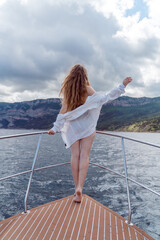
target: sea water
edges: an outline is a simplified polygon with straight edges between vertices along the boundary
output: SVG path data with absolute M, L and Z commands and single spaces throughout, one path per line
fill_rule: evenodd
M 124 217 L 128 218 L 128 210 L 127 193 L 125 179 L 106 170 L 96 167 L 90 165 L 88 171 L 87 177 L 84 186 L 83 193 L 87 194 Z M 74 185 L 70 165 L 65 165 L 49 169 L 38 171 L 34 173 L 28 198 L 27 205 L 29 209 L 54 200 L 65 197 L 74 193 Z M 128 140 L 124 140 L 127 165 L 129 177 L 160 193 L 160 149 Z M 0 178 L 31 169 L 39 136 L 28 136 L 11 139 L 0 140 Z M 132 215 L 132 222 L 156 239 L 160 239 L 160 197 L 129 181 L 129 185 Z M 111 169 L 119 173 L 124 175 L 124 165 L 121 138 L 97 134 L 96 135 L 90 155 L 90 162 L 96 163 Z M 29 173 L 24 175 L 1 181 L 0 184 L 0 221 L 24 210 L 24 199 L 30 174 Z M 66 149 L 59 133 L 51 137 L 47 134 L 42 136 L 40 147 L 35 168 L 61 163 L 70 162 L 70 149 Z M 160 146 L 160 133 L 129 133 L 119 132 L 114 134 L 125 136 L 144 141 L 156 144 Z M 31 130 L 8 130 L 0 129 L 0 136 L 12 135 L 16 134 L 34 132 Z

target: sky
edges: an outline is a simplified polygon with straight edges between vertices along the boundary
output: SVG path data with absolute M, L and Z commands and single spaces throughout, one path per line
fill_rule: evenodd
M 126 87 L 126 95 L 132 97 L 160 97 L 160 10 L 158 0 L 66 0 L 0 0 L 0 102 L 15 102 L 58 97 L 61 85 L 70 68 L 77 63 L 84 65 L 87 69 L 90 82 L 93 88 L 97 91 L 104 91 L 108 92 L 113 88 L 119 85 L 125 77 L 131 76 L 133 80 L 131 84 Z

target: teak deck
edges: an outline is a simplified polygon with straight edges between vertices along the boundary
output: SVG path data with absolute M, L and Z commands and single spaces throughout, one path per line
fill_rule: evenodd
M 3 240 L 46 240 L 87 240 L 91 239 L 102 240 L 106 239 L 107 240 L 146 240 L 150 239 L 152 240 L 154 239 L 137 227 L 135 225 L 131 226 L 125 223 L 125 219 L 114 212 L 93 199 L 87 195 L 83 195 L 81 204 L 75 203 L 73 201 L 73 195 L 53 202 L 48 203 L 30 210 L 29 213 L 23 214 L 21 213 L 10 218 L 0 222 L 0 239 Z

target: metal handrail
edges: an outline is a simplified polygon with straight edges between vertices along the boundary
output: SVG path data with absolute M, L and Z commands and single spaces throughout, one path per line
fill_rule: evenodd
M 127 137 L 120 135 L 108 133 L 100 131 L 95 131 L 98 133 L 111 136 L 121 138 L 128 140 L 134 141 L 135 142 L 140 143 L 151 146 L 158 148 L 160 148 L 160 145 L 158 145 L 146 142 L 132 138 Z
M 160 145 L 153 144 L 148 142 L 146 142 L 132 138 L 127 137 L 120 135 L 116 134 L 112 134 L 110 133 L 97 130 L 96 129 L 96 133 L 102 134 L 115 137 L 122 138 L 123 136 L 123 139 L 129 140 L 140 143 L 151 146 L 158 148 L 160 148 Z M 20 134 L 10 135 L 6 136 L 2 136 L 1 135 L 0 140 L 11 138 L 13 138 L 27 136 L 35 135 L 46 134 L 49 132 L 47 131 L 38 131 L 40 132 L 35 132 Z
M 20 134 L 19 134 L 4 136 L 0 137 L 0 140 L 11 138 L 14 138 L 26 136 L 36 135 L 45 134 L 49 133 L 46 131 L 41 131 L 37 132 L 33 132 Z
M 160 145 L 153 144 L 148 142 L 146 142 L 132 138 L 127 137 L 120 135 L 116 134 L 112 134 L 110 133 L 97 130 L 96 129 L 96 133 L 102 134 L 115 137 L 122 138 L 123 136 L 123 139 L 129 140 L 140 143 L 151 146 L 158 148 L 160 148 Z M 34 132 L 19 134 L 5 136 L 1 136 L 0 139 L 1 140 L 11 138 L 13 138 L 27 136 L 35 135 L 46 134 L 49 132 L 47 131 L 41 131 L 37 132 Z
M 128 177 L 127 170 L 127 165 L 125 152 L 124 145 L 124 139 L 125 139 L 136 142 L 151 146 L 153 147 L 160 148 L 160 146 L 150 143 L 131 138 L 115 134 L 103 132 L 101 131 L 96 131 L 97 133 L 111 136 L 121 138 L 122 149 L 123 155 L 124 165 L 125 175 L 123 175 L 112 170 L 103 166 L 90 162 L 89 164 L 94 165 L 92 166 L 97 166 L 104 169 L 109 171 L 122 177 L 125 178 L 127 190 L 128 206 L 128 219 L 127 223 L 130 224 L 131 224 L 131 213 L 132 215 L 131 209 L 128 180 L 142 187 L 159 196 L 160 196 L 160 193 L 157 192 L 134 180 Z M 35 132 L 20 134 L 4 136 L 0 137 L 0 140 L 11 138 L 21 137 L 35 135 L 40 135 L 36 151 L 31 170 L 26 171 L 11 175 L 6 177 L 0 178 L 0 181 L 4 180 L 21 175 L 28 173 L 31 173 L 30 176 L 26 193 L 24 201 L 25 210 L 24 211 L 26 214 L 27 210 L 27 200 L 30 188 L 31 182 L 33 175 L 34 172 L 37 171 L 46 169 L 54 167 L 59 166 L 70 164 L 70 162 L 57 164 L 55 165 L 46 166 L 39 168 L 35 169 L 35 165 L 37 158 L 40 145 L 41 138 L 43 134 L 47 134 L 49 132 L 45 131 L 41 131 L 39 132 Z
M 51 165 L 38 168 L 35 168 L 33 172 L 40 171 L 41 170 L 47 169 L 59 166 L 66 165 L 70 164 L 70 162 L 65 162 L 67 163 L 63 163 Z M 31 173 L 32 171 L 33 170 L 28 170 L 23 172 L 22 172 L 5 177 L 1 178 L 0 177 L 0 181 L 4 180 L 18 176 L 23 175 L 29 173 Z

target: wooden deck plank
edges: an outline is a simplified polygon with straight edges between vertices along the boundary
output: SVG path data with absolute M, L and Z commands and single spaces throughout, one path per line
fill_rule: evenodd
M 62 238 L 63 239 L 69 239 L 72 231 L 72 227 L 74 223 L 74 221 L 76 217 L 78 211 L 77 204 L 72 205 L 75 207 L 72 208 L 72 212 L 68 219 L 68 223 L 66 229 L 64 229 L 64 234 Z
M 56 203 L 51 205 L 52 207 L 52 208 L 47 214 L 43 225 L 39 232 L 35 238 L 35 240 L 42 239 L 43 239 L 44 236 L 48 229 L 48 227 L 50 223 L 54 217 L 58 208 L 60 204 L 61 203 Z
M 43 214 L 43 211 L 45 211 L 45 207 L 44 207 L 39 211 L 37 210 L 32 213 L 27 214 L 26 216 L 27 216 L 25 221 L 23 221 L 21 225 L 17 228 L 17 230 L 12 237 L 14 237 L 14 239 L 19 240 L 26 239 L 26 237 L 29 238 L 31 233 L 30 229 L 31 229 L 33 225 L 36 226 L 38 221 L 39 216 Z M 25 220 L 25 217 L 24 218 Z
M 112 235 L 112 239 L 117 239 L 118 231 L 117 227 L 116 229 L 116 225 L 115 216 L 112 214 L 110 214 L 111 222 Z
M 86 197 L 85 201 L 85 205 L 83 211 L 82 216 L 79 227 L 77 237 L 76 239 L 79 240 L 84 238 L 84 227 L 83 230 L 82 229 L 83 226 L 85 226 L 86 221 L 87 213 L 88 200 Z
M 60 215 L 54 228 L 52 231 L 52 233 L 49 239 L 54 239 L 54 240 L 59 238 L 59 236 L 58 236 L 61 230 L 61 226 L 62 227 L 64 226 L 62 225 L 66 215 L 68 212 L 68 208 L 69 210 L 73 202 L 73 200 L 71 199 L 69 199 L 63 210 Z
M 104 210 L 105 218 L 105 238 L 106 240 L 110 240 L 111 238 L 110 223 L 110 215 L 108 211 Z
M 104 210 L 101 206 L 100 210 L 101 214 L 100 212 L 100 221 L 99 226 L 100 226 L 98 239 L 101 240 L 105 240 L 104 233 Z
M 48 216 L 51 208 L 52 208 L 51 204 L 50 206 L 46 207 L 41 213 L 35 222 L 32 226 L 32 227 L 28 229 L 28 232 L 31 232 L 30 236 L 26 231 L 26 235 L 24 239 L 26 239 L 26 236 L 28 240 L 33 239 L 35 240 L 37 236 L 41 230 L 45 222 L 45 220 Z
M 72 232 L 70 236 L 70 239 L 74 239 L 73 240 L 77 239 L 78 234 L 79 230 L 79 227 L 82 219 L 82 215 L 85 207 L 86 199 L 87 198 L 83 198 L 81 204 L 78 204 L 78 210 L 77 215 L 75 219 L 75 222 L 74 223 Z
M 92 221 L 91 237 L 91 239 L 96 239 L 97 235 L 98 224 L 98 220 L 99 206 L 96 204 L 95 203 L 94 213 Z
M 85 238 L 86 239 L 90 239 L 91 232 L 92 226 L 93 215 L 95 206 L 95 205 L 91 200 L 90 211 L 89 213 L 88 211 L 88 220 L 85 231 L 85 236 L 84 234 Z
M 124 239 L 123 236 L 122 228 L 121 221 L 116 215 L 115 217 L 115 222 L 117 222 L 118 234 L 118 238 L 119 240 L 123 240 Z
M 56 229 L 57 223 L 61 214 L 61 212 L 62 214 L 68 202 L 68 198 L 67 201 L 63 201 L 62 204 L 60 204 L 55 214 L 55 215 L 49 225 L 47 231 L 44 236 L 43 239 L 50 239 L 50 238 Z
M 134 229 L 131 227 L 130 226 L 130 230 L 131 238 L 133 240 L 138 240 L 136 238 Z
M 87 204 L 86 209 L 84 214 L 83 223 L 81 227 L 81 231 L 80 233 L 79 240 L 81 239 L 85 239 L 86 237 L 88 226 L 89 219 L 91 210 L 92 202 L 93 201 L 89 201 L 87 197 L 86 201 L 87 199 Z
M 11 237 L 15 230 L 16 228 L 17 230 L 17 228 L 21 223 L 22 218 L 20 215 L 19 217 L 12 221 L 12 223 L 8 226 L 10 227 L 6 227 L 8 228 L 4 231 L 4 235 L 2 232 L 1 240 L 7 240 Z M 24 220 L 25 220 L 27 216 L 25 216 Z
M 123 221 L 121 221 L 121 222 L 123 226 L 125 238 L 126 239 L 130 240 L 128 229 L 128 224 Z
M 144 240 L 144 236 L 142 235 L 138 232 L 137 231 L 138 240 Z
M 2 236 L 3 232 L 8 228 L 9 228 L 13 220 L 12 218 L 12 220 L 4 222 L 5 223 L 1 224 L 0 229 L 0 236 Z
M 64 237 L 64 235 L 69 223 L 70 217 L 71 216 L 73 211 L 74 211 L 75 204 L 74 203 L 72 198 L 70 202 L 69 201 L 69 206 L 66 213 L 64 217 L 62 215 L 62 220 L 60 224 L 58 233 L 56 238 L 54 239 L 63 239 Z
M 135 225 L 131 226 L 125 223 L 125 219 L 114 212 L 93 199 L 86 195 L 83 195 L 81 204 L 75 203 L 73 202 L 73 195 L 38 207 L 30 210 L 29 213 L 23 214 L 21 213 L 8 219 L 4 220 L 0 222 L 0 240 L 61 240 L 93 240 L 91 239 L 101 240 L 154 240 L 153 238 L 137 227 Z

